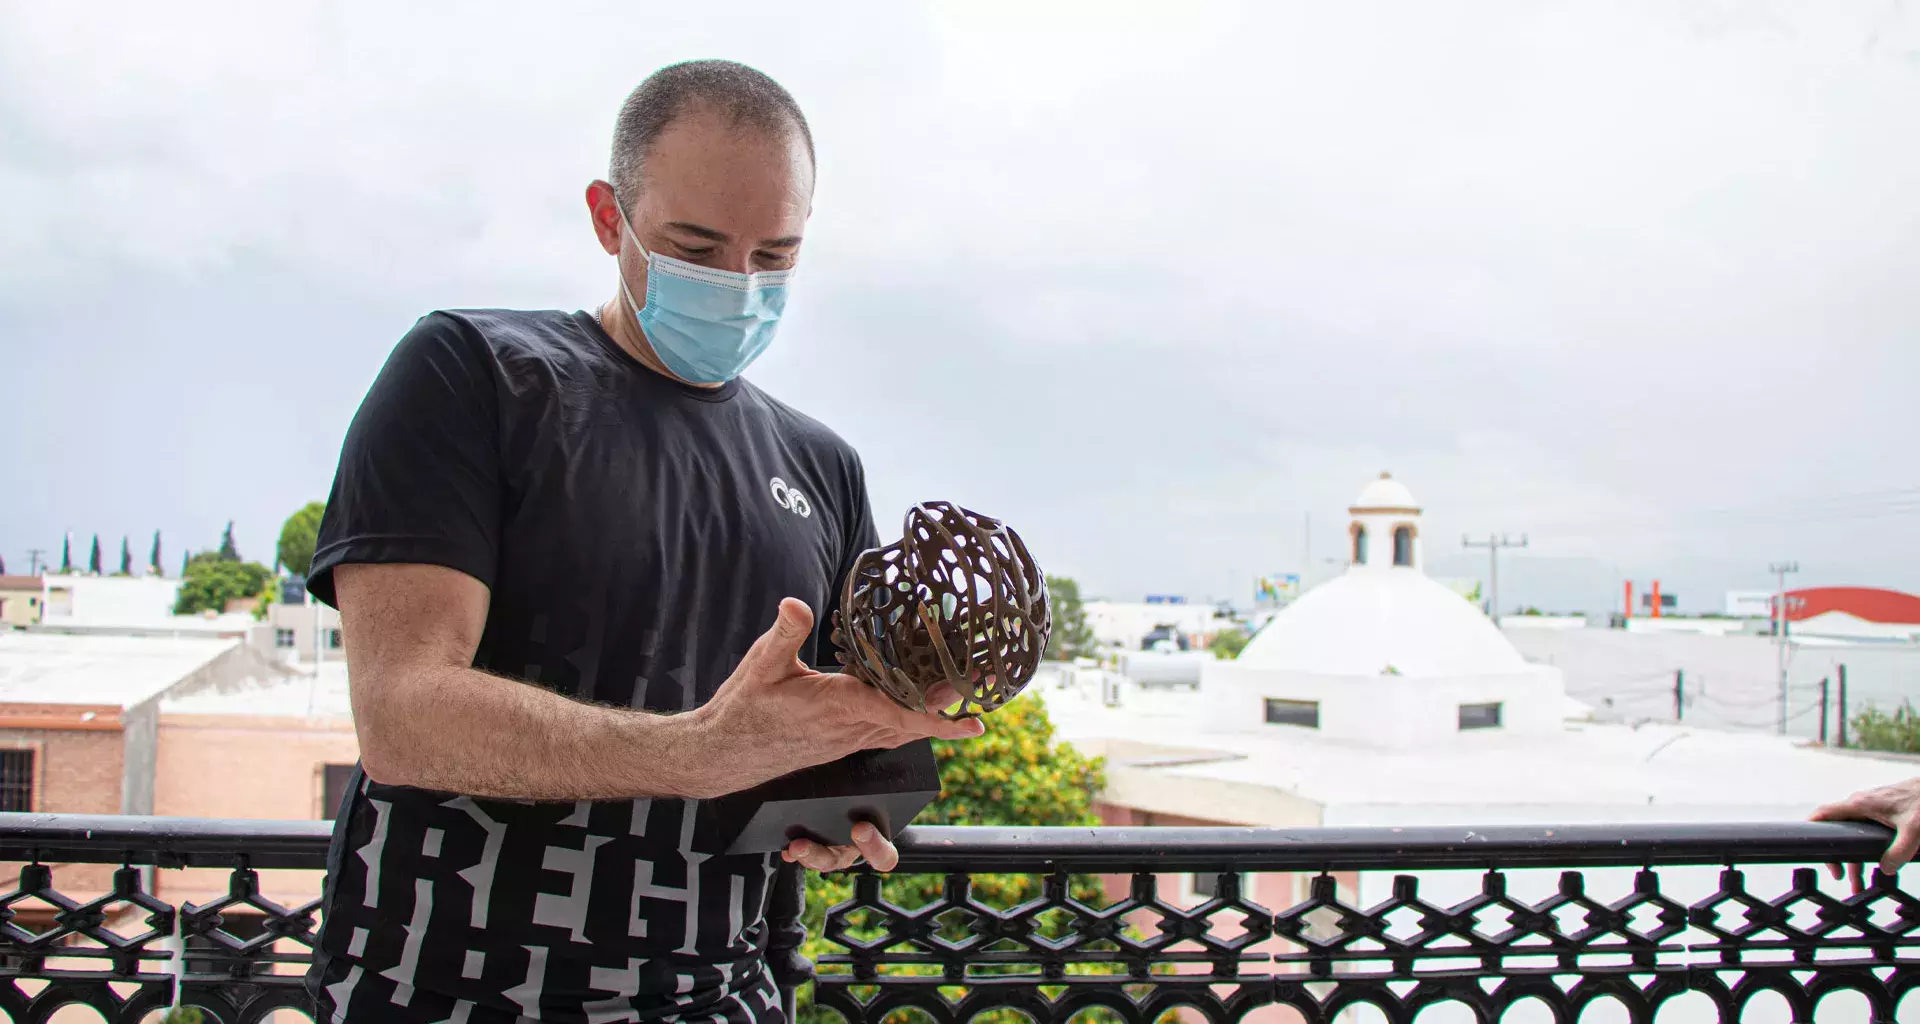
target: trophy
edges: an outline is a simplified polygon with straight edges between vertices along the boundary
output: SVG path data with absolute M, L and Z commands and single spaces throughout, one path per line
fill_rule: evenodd
M 908 512 L 901 541 L 862 553 L 848 573 L 832 626 L 840 666 L 820 670 L 842 672 L 878 689 L 906 709 L 951 718 L 972 717 L 995 710 L 1022 692 L 1036 672 L 1052 626 L 1045 580 L 1019 536 L 1000 521 L 940 500 L 917 505 Z M 850 845 L 853 825 L 864 820 L 891 837 L 940 794 L 940 781 L 930 741 L 920 740 L 895 749 L 862 751 L 831 763 L 808 768 L 710 803 L 719 844 L 726 854 L 772 853 L 803 837 L 828 845 Z M 932 698 L 944 686 L 952 701 L 942 705 Z

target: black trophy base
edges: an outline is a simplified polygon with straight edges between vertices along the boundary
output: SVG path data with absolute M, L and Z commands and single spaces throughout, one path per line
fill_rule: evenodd
M 940 779 L 930 740 L 919 740 L 896 749 L 863 751 L 837 761 L 794 772 L 750 790 L 709 801 L 704 805 L 713 847 L 727 855 L 772 853 L 783 849 L 794 840 L 804 838 L 828 845 L 852 845 L 851 831 L 856 822 L 869 822 L 891 839 L 940 794 Z

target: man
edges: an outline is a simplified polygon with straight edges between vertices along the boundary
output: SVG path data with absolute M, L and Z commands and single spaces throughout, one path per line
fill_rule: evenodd
M 979 734 L 980 725 L 905 712 L 851 678 L 807 670 L 829 654 L 829 609 L 850 562 L 876 541 L 858 457 L 833 433 L 739 378 L 774 335 L 810 211 L 815 166 L 807 123 L 791 96 L 763 74 L 732 62 L 699 61 L 661 69 L 632 92 L 618 116 L 609 177 L 586 190 L 593 230 L 618 267 L 614 294 L 595 312 L 434 312 L 402 339 L 369 392 L 347 436 L 310 576 L 314 594 L 341 609 L 362 767 L 336 820 L 323 932 L 309 981 L 324 1022 L 780 1020 L 779 996 L 765 964 L 764 907 L 775 858 L 717 856 L 697 838 L 698 802 L 864 749 Z M 898 856 L 884 837 L 862 825 L 852 849 L 795 842 L 781 856 L 817 870 L 839 870 L 860 857 L 886 871 Z

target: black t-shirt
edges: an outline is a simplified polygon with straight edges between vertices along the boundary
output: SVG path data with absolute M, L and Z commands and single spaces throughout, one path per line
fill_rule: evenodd
M 309 586 L 319 599 L 334 603 L 333 568 L 346 563 L 429 563 L 455 568 L 489 587 L 492 599 L 474 667 L 593 702 L 673 713 L 706 702 L 791 595 L 809 602 L 819 625 L 802 658 L 824 658 L 837 589 L 856 554 L 877 543 L 857 454 L 831 431 L 742 380 L 704 390 L 652 373 L 623 352 L 587 313 L 492 311 L 431 313 L 399 343 L 352 421 L 321 529 Z M 767 1020 L 777 998 L 761 958 L 772 856 L 716 856 L 696 839 L 697 803 L 679 800 L 555 803 L 488 800 L 374 783 L 359 774 L 336 824 L 319 955 L 310 981 L 325 1012 L 357 1019 L 617 1021 L 691 1015 Z

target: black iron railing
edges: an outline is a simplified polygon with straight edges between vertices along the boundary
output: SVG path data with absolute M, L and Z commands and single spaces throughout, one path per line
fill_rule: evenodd
M 1869 825 L 1764 824 L 1489 829 L 910 829 L 893 879 L 852 878 L 852 896 L 825 912 L 817 976 L 801 1016 L 838 1015 L 856 1024 L 919 1010 L 939 1022 L 967 1021 L 984 1011 L 1014 1009 L 1036 1021 L 1368 1017 L 1400 1023 L 1442 1003 L 1489 1024 L 1509 1009 L 1536 999 L 1539 1019 L 1573 1023 L 1596 1002 L 1615 1001 L 1629 1021 L 1736 1021 L 1758 1000 L 1774 1000 L 1783 1020 L 1920 1021 L 1920 901 L 1883 875 L 1858 895 L 1822 877 L 1824 861 L 1873 861 L 1887 832 Z M 170 1002 L 198 1006 L 220 1024 L 255 1024 L 277 1009 L 311 1013 L 299 976 L 311 949 L 320 909 L 260 892 L 260 870 L 323 866 L 328 825 L 319 823 L 0 814 L 0 860 L 18 868 L 18 885 L 0 897 L 0 1007 L 14 1021 L 39 1023 L 62 1006 L 86 1005 L 109 1022 L 133 1024 Z M 804 986 L 817 967 L 798 954 L 804 912 L 796 875 L 775 889 L 769 911 L 775 969 L 789 990 Z M 176 906 L 155 895 L 154 872 L 201 866 L 224 869 L 228 894 L 207 903 Z M 55 889 L 50 865 L 107 864 L 110 890 L 82 901 Z M 987 895 L 1026 875 L 1030 893 L 1012 906 Z

